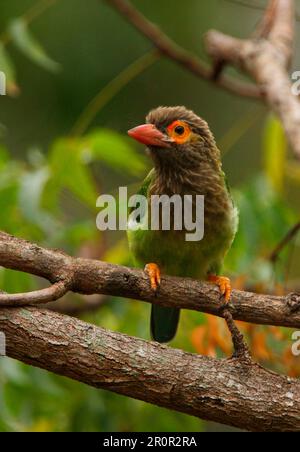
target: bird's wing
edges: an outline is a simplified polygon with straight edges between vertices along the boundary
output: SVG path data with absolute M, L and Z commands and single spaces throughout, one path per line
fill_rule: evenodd
M 129 208 L 128 215 L 127 234 L 129 245 L 134 262 L 137 267 L 143 268 L 147 262 L 147 259 L 144 259 L 143 252 L 147 243 L 145 234 L 147 231 L 143 230 L 142 226 L 144 222 L 147 222 L 146 213 L 147 215 L 147 207 L 146 203 L 139 206 L 139 214 L 137 215 L 136 207 Z M 154 178 L 156 170 L 152 169 L 143 182 L 137 194 L 137 195 L 144 196 L 147 200 L 148 196 L 149 188 Z
M 150 186 L 154 178 L 155 171 L 153 168 L 148 174 L 144 180 L 137 194 L 139 196 L 144 196 L 146 199 L 148 196 L 149 186 Z M 129 218 L 135 208 L 134 207 L 130 207 L 132 208 L 129 208 Z M 145 211 L 143 211 L 143 213 L 141 214 L 140 223 L 145 213 Z
M 139 194 L 147 197 L 148 193 L 149 187 L 153 180 L 155 175 L 155 169 L 153 168 L 148 174 L 144 180 L 140 189 L 138 193 Z

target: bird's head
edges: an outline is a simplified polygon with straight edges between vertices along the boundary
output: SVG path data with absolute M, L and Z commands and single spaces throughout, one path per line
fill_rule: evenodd
M 206 121 L 199 117 L 193 112 L 181 106 L 175 107 L 159 107 L 149 113 L 146 119 L 146 124 L 141 125 L 128 131 L 129 136 L 142 143 L 147 146 L 154 161 L 158 166 L 165 165 L 184 168 L 194 168 L 204 161 L 208 162 L 210 160 L 215 161 L 218 157 L 218 151 L 216 147 L 215 141 Z

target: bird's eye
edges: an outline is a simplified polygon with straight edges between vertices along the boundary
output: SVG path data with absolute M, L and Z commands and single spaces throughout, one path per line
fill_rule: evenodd
M 177 120 L 173 122 L 167 127 L 167 132 L 170 137 L 172 141 L 178 144 L 182 144 L 186 142 L 190 139 L 191 135 L 191 130 L 188 124 L 181 120 Z
M 177 126 L 176 127 L 174 130 L 177 135 L 182 136 L 185 132 L 185 130 L 184 126 L 179 126 L 181 125 Z

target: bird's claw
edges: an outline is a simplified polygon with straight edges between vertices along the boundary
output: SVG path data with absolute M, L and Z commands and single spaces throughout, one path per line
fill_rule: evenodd
M 232 290 L 231 283 L 230 279 L 226 277 L 210 275 L 208 281 L 215 284 L 219 287 L 222 298 L 223 296 L 226 304 L 230 302 Z
M 157 291 L 160 285 L 161 281 L 161 273 L 159 268 L 157 264 L 151 263 L 150 263 L 146 265 L 144 270 L 147 274 L 149 276 L 151 287 L 151 289 L 155 292 Z

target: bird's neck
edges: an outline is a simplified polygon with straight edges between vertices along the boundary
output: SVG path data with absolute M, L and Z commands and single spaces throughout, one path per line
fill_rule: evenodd
M 150 194 L 161 195 L 165 194 L 169 195 L 178 194 L 199 194 L 208 195 L 211 193 L 221 192 L 226 189 L 224 177 L 220 161 L 214 159 L 212 160 L 203 159 L 190 166 L 179 166 L 171 164 L 167 162 L 159 163 L 155 165 L 155 173 L 150 189 Z

